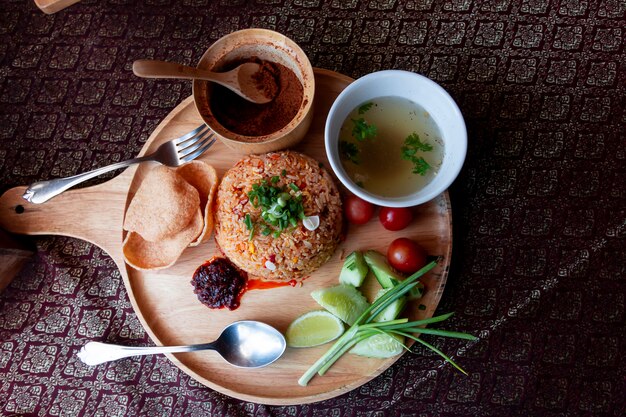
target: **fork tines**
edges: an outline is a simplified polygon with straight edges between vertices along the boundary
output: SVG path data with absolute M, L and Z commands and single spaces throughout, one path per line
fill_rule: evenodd
M 187 134 L 175 140 L 176 147 L 181 161 L 186 162 L 193 160 L 199 156 L 212 146 L 216 140 L 214 134 L 207 126 L 203 124 Z

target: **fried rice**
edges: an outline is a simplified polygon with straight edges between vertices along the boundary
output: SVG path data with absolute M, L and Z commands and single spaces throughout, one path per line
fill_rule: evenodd
M 223 254 L 244 271 L 253 276 L 275 281 L 286 281 L 303 278 L 325 263 L 334 253 L 342 234 L 342 212 L 340 195 L 329 173 L 315 160 L 303 154 L 291 151 L 249 156 L 241 160 L 224 175 L 217 192 L 215 216 L 215 239 Z M 288 227 L 279 234 L 274 232 L 264 235 L 260 233 L 261 209 L 251 202 L 249 194 L 254 184 L 261 184 L 265 181 L 288 192 L 296 198 L 301 198 L 305 216 L 319 216 L 319 226 L 313 230 L 308 230 L 300 219 L 295 226 Z

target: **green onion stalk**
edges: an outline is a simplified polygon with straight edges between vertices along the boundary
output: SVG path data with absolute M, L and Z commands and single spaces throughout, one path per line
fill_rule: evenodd
M 421 326 L 443 321 L 450 317 L 454 313 L 449 313 L 426 319 L 410 321 L 406 318 L 399 319 L 383 322 L 373 322 L 374 318 L 387 307 L 395 301 L 409 292 L 419 284 L 419 279 L 437 265 L 438 260 L 434 260 L 395 286 L 375 301 L 364 311 L 350 328 L 333 344 L 331 348 L 310 367 L 297 382 L 302 386 L 306 386 L 315 374 L 324 375 L 329 368 L 342 356 L 351 349 L 359 342 L 377 334 L 398 335 L 406 337 L 419 343 L 436 353 L 461 372 L 467 375 L 467 373 L 450 358 L 434 346 L 420 339 L 415 333 L 421 333 L 439 336 L 469 340 L 476 340 L 475 336 L 465 333 L 435 329 L 428 329 Z M 408 350 L 408 346 L 403 346 Z

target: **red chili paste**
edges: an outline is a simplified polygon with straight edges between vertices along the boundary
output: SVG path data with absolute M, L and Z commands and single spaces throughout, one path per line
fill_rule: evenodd
M 247 280 L 247 275 L 240 270 L 226 258 L 218 257 L 214 257 L 197 268 L 194 274 L 191 282 L 194 287 L 194 292 L 197 296 L 199 301 L 210 308 L 218 309 L 226 307 L 231 311 L 239 307 L 241 297 L 245 291 Z
M 266 61 L 262 61 L 257 58 L 253 58 L 246 61 L 235 61 L 226 66 L 222 70 L 227 71 L 245 62 L 258 62 L 262 68 L 253 76 L 255 83 L 264 87 L 260 89 L 268 96 L 275 95 L 274 99 L 268 103 L 262 104 L 256 104 L 244 99 L 235 93 L 224 87 L 216 84 L 211 85 L 212 91 L 209 104 L 216 119 L 222 126 L 237 134 L 251 137 L 268 135 L 279 130 L 288 124 L 297 115 L 303 100 L 303 85 L 292 70 L 281 64 Z M 272 90 L 277 88 L 277 93 Z M 249 141 L 255 141 L 252 137 Z

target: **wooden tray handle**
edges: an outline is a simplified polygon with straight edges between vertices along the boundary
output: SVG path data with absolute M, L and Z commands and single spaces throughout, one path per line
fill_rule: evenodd
M 42 204 L 31 204 L 22 197 L 27 187 L 21 186 L 10 189 L 0 197 L 0 227 L 11 233 L 31 235 L 64 235 L 88 241 L 102 248 L 118 263 L 121 258 L 122 226 L 128 191 L 136 167 L 131 167 L 115 178 L 99 185 L 83 188 L 70 190 Z

